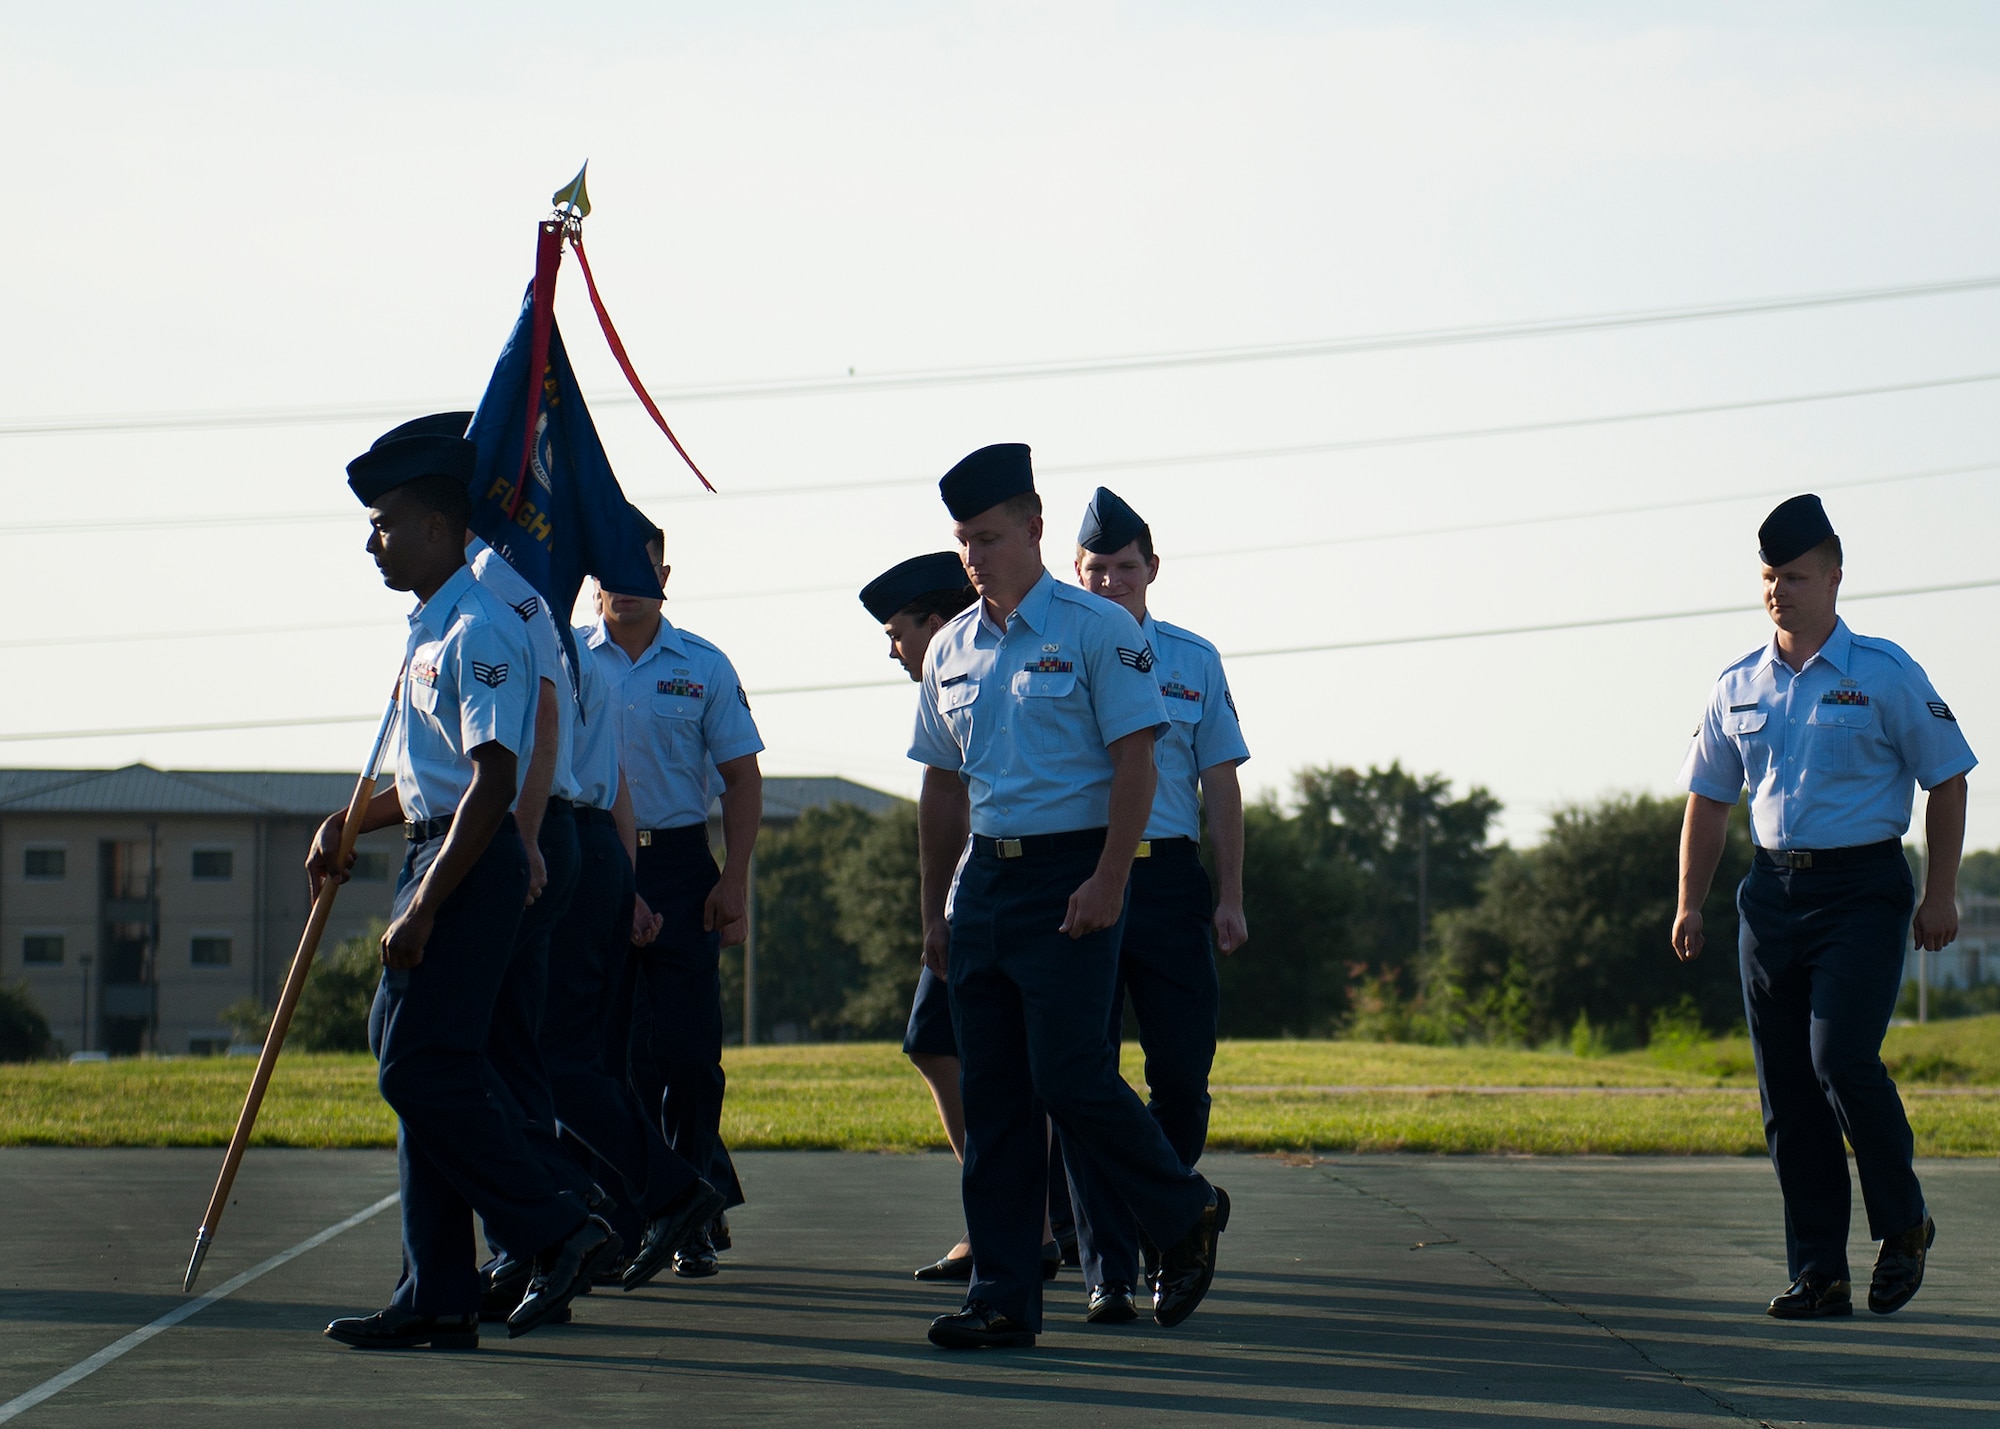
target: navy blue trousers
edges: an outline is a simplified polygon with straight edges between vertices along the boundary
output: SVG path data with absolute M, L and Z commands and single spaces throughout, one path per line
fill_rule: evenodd
M 588 1199 L 596 1189 L 592 1178 L 560 1144 L 550 1078 L 541 1047 L 541 1027 L 547 995 L 550 942 L 555 927 L 569 909 L 578 876 L 579 846 L 570 802 L 550 798 L 537 836 L 548 879 L 541 894 L 522 911 L 514 952 L 501 985 L 489 1035 L 488 1056 L 506 1087 L 508 1109 L 518 1116 L 530 1148 L 544 1161 L 558 1184 Z M 511 1245 L 488 1226 L 488 1239 L 495 1252 L 516 1260 L 532 1254 L 535 1248 Z
M 624 1203 L 648 1219 L 695 1182 L 697 1171 L 668 1146 L 654 1118 L 642 1108 L 626 1080 L 609 1069 L 607 1030 L 628 959 L 634 884 L 633 867 L 608 811 L 580 808 L 575 813 L 581 864 L 569 908 L 554 932 L 549 950 L 547 998 L 541 1029 L 541 1048 L 548 1070 L 558 1125 L 616 1175 Z
M 421 1315 L 475 1314 L 480 1302 L 472 1218 L 475 1211 L 502 1241 L 532 1253 L 568 1237 L 587 1216 L 583 1198 L 558 1186 L 543 1159 L 530 1148 L 518 1118 L 506 1108 L 511 1098 L 486 1052 L 493 1013 L 515 944 L 527 883 L 526 856 L 511 814 L 438 914 L 421 963 L 408 970 L 386 970 L 370 1014 L 370 1044 L 379 1060 L 378 1085 L 397 1116 L 404 1264 L 392 1303 Z M 394 911 L 404 912 L 443 843 L 442 837 L 411 845 L 400 877 Z
M 619 1015 L 631 1027 L 628 1075 L 642 1102 L 657 1109 L 666 1142 L 724 1195 L 728 1206 L 743 1204 L 741 1186 L 718 1129 L 727 1082 L 721 1063 L 722 1031 L 719 970 L 720 933 L 702 929 L 703 904 L 721 877 L 708 847 L 705 824 L 654 832 L 652 845 L 640 848 L 635 873 L 636 891 L 662 919 L 662 930 L 653 945 L 631 950 Z
M 1211 941 L 1212 889 L 1191 839 L 1155 842 L 1153 857 L 1134 861 L 1128 909 L 1108 1027 L 1113 1049 L 1121 1044 L 1125 996 L 1130 995 L 1145 1057 L 1148 1108 L 1184 1165 L 1195 1166 L 1204 1150 L 1210 1107 L 1208 1080 L 1216 1048 L 1220 990 Z M 1064 1146 L 1074 1198 L 1082 1269 L 1087 1285 L 1139 1284 L 1137 1224 L 1131 1212 L 1092 1167 L 1089 1159 Z
M 1808 1271 L 1846 1279 L 1851 1190 L 1844 1141 L 1852 1146 L 1873 1240 L 1917 1226 L 1926 1215 L 1923 1195 L 1912 1165 L 1913 1137 L 1900 1097 L 1879 1056 L 1880 1046 L 1899 992 L 1914 898 L 1913 880 L 1900 848 L 1889 844 L 1878 856 L 1832 868 L 1789 870 L 1759 854 L 1739 890 L 1740 956 L 1746 1015 L 1756 1060 L 1768 1148 L 1784 1195 L 1788 1265 L 1792 1277 Z
M 960 1057 L 967 1134 L 961 1189 L 975 1266 L 967 1295 L 1039 1332 L 1042 1316 L 1040 1229 L 1049 1173 L 1045 1111 L 1063 1133 L 1067 1153 L 1089 1163 L 1160 1245 L 1171 1245 L 1188 1233 L 1209 1201 L 1208 1183 L 1185 1166 L 1141 1101 L 1121 1077 L 1107 1030 L 1123 924 L 1074 940 L 1059 931 L 1070 896 L 1095 869 L 1098 854 L 1084 851 L 1006 859 L 976 851 L 965 865 L 951 924 L 949 990 Z

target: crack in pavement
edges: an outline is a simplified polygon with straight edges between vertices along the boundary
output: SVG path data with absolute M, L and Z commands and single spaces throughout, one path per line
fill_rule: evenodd
M 1760 1429 L 1780 1429 L 1770 1421 L 1755 1417 L 1704 1385 L 1676 1371 L 1654 1358 L 1643 1346 L 1594 1315 L 1544 1289 L 1516 1271 L 1454 1235 L 1423 1212 L 1321 1165 L 1314 1167 L 1331 1182 L 1412 1218 L 1437 1236 L 1438 1240 L 1420 1241 L 1410 1249 L 1447 1244 L 1458 1245 L 1506 1279 L 1596 1329 L 1623 1346 L 1655 1372 L 1696 1393 L 1722 1411 Z

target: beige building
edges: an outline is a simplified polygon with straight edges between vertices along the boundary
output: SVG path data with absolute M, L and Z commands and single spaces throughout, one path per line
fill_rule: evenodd
M 246 996 L 274 1006 L 311 906 L 302 866 L 313 832 L 328 811 L 348 804 L 355 776 L 323 773 L 163 771 L 141 764 L 115 770 L 0 770 L 0 982 L 26 985 L 63 1051 L 220 1053 L 232 1039 L 219 1011 Z M 399 828 L 364 836 L 354 877 L 337 898 L 327 946 L 387 916 L 405 846 Z M 765 782 L 765 823 L 787 824 L 807 808 L 846 802 L 878 813 L 900 802 L 893 796 L 840 778 L 768 778 Z

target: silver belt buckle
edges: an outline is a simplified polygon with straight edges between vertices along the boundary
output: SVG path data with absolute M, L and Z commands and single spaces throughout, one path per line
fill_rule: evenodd
M 1813 865 L 1812 852 L 1804 850 L 1785 850 L 1780 854 L 1787 867 L 1794 869 L 1810 869 Z
M 1018 839 L 997 839 L 995 843 L 996 855 L 1002 859 L 1014 859 L 1022 856 L 1022 842 Z
M 1152 846 L 1150 840 L 1142 840 L 1137 846 L 1134 855 L 1135 859 L 1151 858 L 1152 854 Z
M 652 842 L 652 831 L 648 829 L 639 829 L 636 836 L 638 847 L 650 847 Z

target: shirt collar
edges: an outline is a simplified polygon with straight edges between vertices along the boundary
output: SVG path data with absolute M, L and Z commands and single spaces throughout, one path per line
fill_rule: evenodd
M 1844 676 L 1851 673 L 1852 633 L 1843 618 L 1837 617 L 1834 630 L 1820 649 L 1806 663 L 1807 669 L 1816 661 L 1823 660 Z M 1763 665 L 1784 664 L 1774 632 L 1766 648 Z
M 433 594 L 430 599 L 421 603 L 408 617 L 413 630 L 420 625 L 434 635 L 441 637 L 448 628 L 459 605 L 475 586 L 474 579 L 469 566 L 461 565 Z
M 657 651 L 664 649 L 685 655 L 686 647 L 680 632 L 662 615 L 659 628 L 653 640 L 637 660 L 631 663 L 635 666 L 642 663 Z M 594 651 L 612 642 L 604 619 L 600 616 L 585 639 L 585 644 Z
M 1055 581 L 1045 567 L 1038 580 L 1017 606 L 1014 613 L 1020 616 L 1029 629 L 1038 634 L 1045 633 L 1049 620 L 1049 612 L 1055 596 Z M 1004 635 L 1004 629 L 994 627 L 981 600 L 980 605 L 980 621 L 989 628 Z

